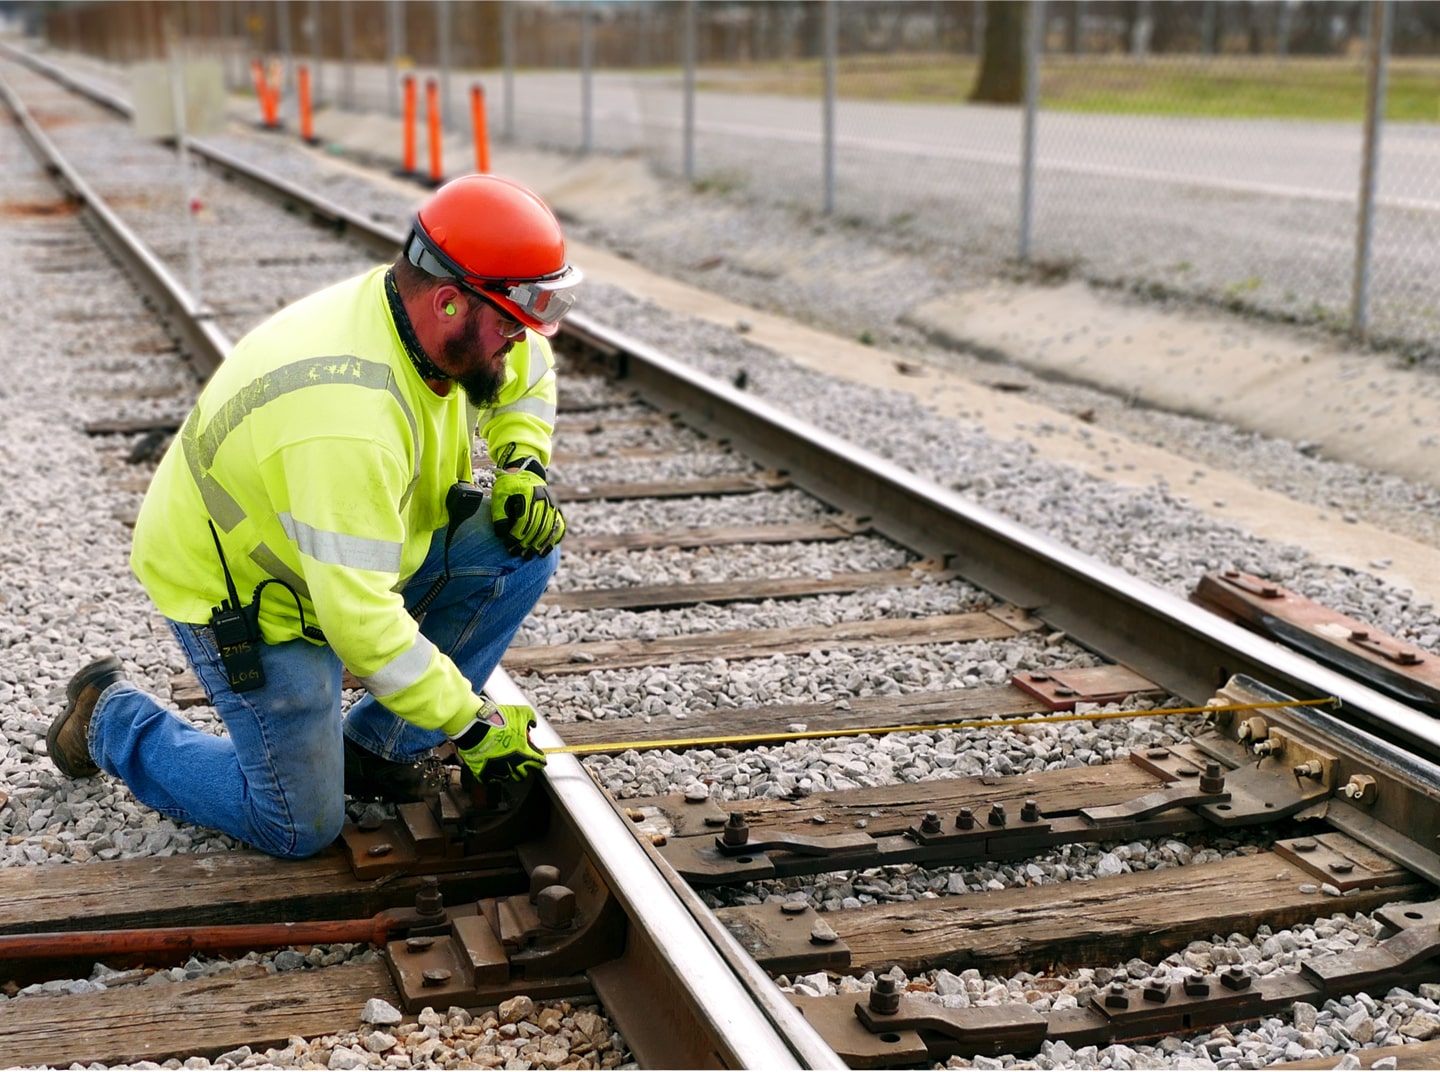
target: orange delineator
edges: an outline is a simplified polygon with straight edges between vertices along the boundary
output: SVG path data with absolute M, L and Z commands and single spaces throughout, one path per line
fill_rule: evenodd
M 258 101 L 261 107 L 263 126 L 272 129 L 278 126 L 278 95 L 273 90 L 267 77 L 264 65 L 261 59 L 256 58 L 252 60 L 252 73 Z
M 301 133 L 302 139 L 310 144 L 314 144 L 316 140 L 313 133 L 310 74 L 308 66 L 302 65 L 298 69 L 297 76 L 298 82 L 297 86 L 299 102 Z
M 413 76 L 407 75 L 403 78 L 404 95 L 403 146 L 402 173 L 408 175 L 415 174 L 415 155 L 416 89 Z
M 489 174 L 490 168 L 488 146 L 488 134 L 484 91 L 483 86 L 476 84 L 471 88 L 471 108 L 476 156 L 477 172 L 481 174 Z
M 438 92 L 438 85 L 435 79 L 427 79 L 426 90 L 427 118 L 429 144 L 430 180 L 437 187 L 443 180 L 442 143 L 441 121 Z

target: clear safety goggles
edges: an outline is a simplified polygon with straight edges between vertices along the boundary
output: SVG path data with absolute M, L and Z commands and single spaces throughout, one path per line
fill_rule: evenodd
M 497 279 L 470 275 L 428 239 L 417 226 L 411 232 L 405 248 L 405 255 L 412 264 L 433 276 L 452 279 L 469 289 L 477 289 L 483 293 L 504 298 L 515 305 L 523 316 L 545 326 L 557 323 L 574 307 L 576 300 L 575 288 L 584 280 L 580 270 L 568 265 L 553 276 L 522 280 Z

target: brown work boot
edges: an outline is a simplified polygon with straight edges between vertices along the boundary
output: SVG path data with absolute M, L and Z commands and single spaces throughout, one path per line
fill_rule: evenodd
M 374 799 L 393 804 L 419 802 L 427 795 L 436 792 L 438 787 L 433 784 L 424 761 L 405 763 L 389 760 L 374 753 L 346 737 L 344 741 L 344 789 L 347 796 L 359 799 Z
M 100 771 L 91 754 L 88 742 L 90 724 L 95 705 L 104 689 L 124 679 L 120 659 L 111 654 L 90 662 L 73 676 L 67 687 L 68 702 L 63 712 L 53 721 L 47 734 L 48 753 L 52 762 L 62 773 L 71 778 L 90 777 Z

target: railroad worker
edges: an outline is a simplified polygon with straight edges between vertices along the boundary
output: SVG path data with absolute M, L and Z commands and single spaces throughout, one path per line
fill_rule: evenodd
M 417 799 L 423 783 L 423 758 L 448 738 L 477 778 L 527 777 L 545 762 L 528 737 L 536 716 L 529 707 L 497 706 L 479 691 L 552 576 L 565 524 L 545 481 L 557 401 L 550 343 L 582 277 L 568 262 L 556 217 L 534 192 L 496 176 L 470 175 L 442 186 L 421 206 L 397 261 L 317 292 L 282 310 L 244 337 L 207 385 L 157 470 L 135 527 L 131 567 L 170 626 L 229 734 L 205 733 L 126 680 L 116 656 L 97 657 L 69 681 L 66 705 L 46 735 L 50 757 L 63 774 L 79 779 L 103 771 L 123 779 L 138 799 L 171 818 L 215 828 L 277 857 L 306 857 L 332 843 L 344 824 L 346 792 L 396 801 Z M 473 485 L 472 450 L 478 432 L 497 466 L 490 496 Z M 342 669 L 347 667 L 367 690 L 342 718 Z

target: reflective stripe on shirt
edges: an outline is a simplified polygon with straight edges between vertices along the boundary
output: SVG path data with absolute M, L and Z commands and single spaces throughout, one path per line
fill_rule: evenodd
M 378 700 L 412 685 L 424 675 L 436 650 L 434 644 L 423 635 L 418 633 L 410 648 L 371 674 L 358 677 L 362 685 Z

